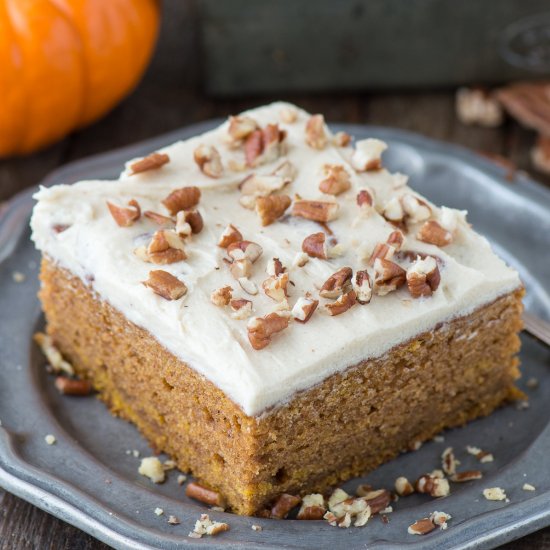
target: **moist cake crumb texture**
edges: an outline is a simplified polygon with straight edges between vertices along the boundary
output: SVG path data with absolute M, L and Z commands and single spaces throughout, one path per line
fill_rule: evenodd
M 517 274 L 493 253 L 487 241 L 470 228 L 464 212 L 434 205 L 408 187 L 406 176 L 384 168 L 385 143 L 373 138 L 355 142 L 345 134 L 332 135 L 321 115 L 311 115 L 289 104 L 278 103 L 232 117 L 218 129 L 130 162 L 118 180 L 82 182 L 39 190 L 32 220 L 33 238 L 43 255 L 40 295 L 47 320 L 47 335 L 41 337 L 59 371 L 67 368 L 51 350 L 58 348 L 80 378 L 91 381 L 113 412 L 135 423 L 156 450 L 168 452 L 180 469 L 194 473 L 203 498 L 208 491 L 217 496 L 215 505 L 248 515 L 276 509 L 281 495 L 310 495 L 301 512 L 307 518 L 318 513 L 315 495 L 346 479 L 372 469 L 406 449 L 414 449 L 446 427 L 461 425 L 520 395 L 516 389 L 522 288 Z M 419 479 L 415 490 L 439 496 L 446 494 L 445 478 L 436 471 Z M 459 472 L 451 448 L 441 457 L 444 473 L 457 481 L 475 479 L 478 472 Z M 365 508 L 333 520 L 337 523 L 364 524 L 371 512 Z M 412 531 L 446 525 L 444 512 L 423 520 Z M 402 477 L 395 486 L 403 495 L 413 487 Z M 479 449 L 469 449 L 482 463 L 493 457 Z

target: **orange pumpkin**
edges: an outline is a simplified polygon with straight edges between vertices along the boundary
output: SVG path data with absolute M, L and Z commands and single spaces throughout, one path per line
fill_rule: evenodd
M 158 0 L 0 0 L 0 156 L 29 153 L 60 139 L 73 130 L 89 124 L 103 115 L 133 89 L 148 64 L 156 39 L 160 17 Z

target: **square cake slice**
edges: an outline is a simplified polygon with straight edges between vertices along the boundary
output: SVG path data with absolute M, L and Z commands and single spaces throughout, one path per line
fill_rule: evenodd
M 516 395 L 522 287 L 518 274 L 493 253 L 487 241 L 466 223 L 466 212 L 436 206 L 408 187 L 406 176 L 383 168 L 384 143 L 374 138 L 354 142 L 345 133 L 331 134 L 321 114 L 311 115 L 291 105 L 278 102 L 231 118 L 217 129 L 130 162 L 117 181 L 89 181 L 40 189 L 32 219 L 33 239 L 43 256 L 40 295 L 50 336 L 80 377 L 88 378 L 114 413 L 135 423 L 154 448 L 169 454 L 179 467 L 219 494 L 227 507 L 240 514 L 259 514 L 283 493 L 300 494 L 324 490 L 348 478 L 365 473 L 442 430 L 487 414 Z

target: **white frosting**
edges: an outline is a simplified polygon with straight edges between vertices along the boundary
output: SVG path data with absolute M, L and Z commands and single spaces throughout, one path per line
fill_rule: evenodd
M 345 253 L 331 260 L 310 259 L 304 267 L 292 266 L 304 237 L 322 230 L 317 223 L 289 216 L 266 227 L 261 227 L 256 213 L 240 206 L 238 185 L 248 173 L 269 174 L 283 159 L 243 172 L 230 171 L 227 161 L 244 159 L 242 149 L 232 149 L 226 144 L 227 123 L 216 130 L 164 149 L 172 161 L 159 169 L 132 176 L 123 173 L 118 181 L 89 181 L 40 189 L 32 220 L 33 238 L 39 250 L 93 287 L 94 291 L 132 322 L 148 330 L 161 345 L 219 387 L 249 415 L 259 415 L 269 407 L 285 402 L 297 391 L 311 387 L 331 375 L 367 358 L 379 356 L 398 344 L 442 322 L 471 311 L 520 286 L 518 275 L 493 253 L 487 241 L 468 227 L 463 213 L 446 209 L 443 220 L 446 227 L 454 224 L 454 242 L 442 249 L 417 241 L 414 236 L 421 223 L 412 226 L 403 248 L 438 255 L 443 261 L 440 286 L 431 297 L 413 300 L 405 287 L 384 296 L 374 295 L 369 305 L 359 305 L 333 318 L 317 310 L 307 324 L 292 323 L 288 329 L 274 336 L 270 346 L 256 352 L 247 339 L 247 321 L 232 318 L 231 310 L 211 304 L 210 292 L 228 284 L 235 289 L 234 296 L 253 300 L 254 315 L 264 315 L 274 310 L 277 304 L 262 292 L 253 297 L 246 295 L 232 278 L 223 259 L 225 251 L 215 245 L 227 224 L 234 223 L 246 239 L 259 243 L 264 253 L 254 265 L 252 279 L 260 289 L 268 261 L 277 256 L 290 271 L 290 307 L 308 291 L 317 296 L 321 284 L 342 265 L 365 270 L 372 249 L 395 229 L 374 210 L 362 216 L 356 202 L 357 190 L 366 187 L 373 191 L 378 212 L 393 198 L 411 192 L 402 174 L 392 174 L 385 170 L 357 173 L 348 165 L 354 148 L 336 148 L 329 144 L 321 151 L 310 148 L 303 140 L 308 114 L 298 109 L 296 122 L 283 123 L 280 112 L 289 105 L 278 103 L 248 112 L 259 124 L 277 123 L 288 132 L 286 157 L 297 169 L 296 179 L 284 191 L 293 196 L 295 192 L 307 199 L 330 199 L 318 190 L 325 163 L 345 164 L 351 176 L 352 188 L 336 198 L 341 208 L 337 219 L 329 224 Z M 186 243 L 188 260 L 160 267 L 143 261 L 132 253 L 139 245 L 146 244 L 157 226 L 145 217 L 129 228 L 117 227 L 106 206 L 106 200 L 122 205 L 135 198 L 144 210 L 168 214 L 160 202 L 171 190 L 192 184 L 202 188 L 202 197 L 199 206 L 206 227 Z M 183 299 L 169 302 L 142 285 L 151 269 L 165 269 L 185 282 L 189 290 Z M 193 160 L 193 152 L 199 144 L 214 145 L 220 151 L 225 174 L 217 180 L 203 175 Z M 71 227 L 57 234 L 51 227 L 62 223 Z M 434 218 L 441 219 L 441 211 L 432 206 Z

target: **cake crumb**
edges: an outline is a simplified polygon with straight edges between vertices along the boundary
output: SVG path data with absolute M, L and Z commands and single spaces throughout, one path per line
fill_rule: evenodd
M 507 499 L 506 493 L 502 488 L 498 487 L 491 488 L 487 488 L 483 490 L 483 496 L 488 500 L 501 501 Z
M 187 479 L 187 476 L 182 474 L 181 474 L 177 476 L 177 482 L 180 486 L 184 484 Z
M 520 411 L 522 410 L 526 410 L 530 408 L 530 404 L 529 401 L 525 400 L 521 400 L 516 403 L 516 410 Z
M 159 516 L 163 515 L 164 511 L 162 508 L 158 507 L 154 510 L 155 515 Z
M 18 271 L 14 271 L 12 274 L 13 281 L 16 283 L 21 283 L 25 281 L 26 279 L 26 275 L 23 273 Z
M 254 524 L 251 527 L 252 530 L 257 532 L 261 532 L 263 529 L 260 525 Z
M 45 440 L 48 445 L 54 445 L 57 441 L 55 436 L 51 434 L 49 434 L 45 436 Z
M 535 389 L 538 388 L 539 384 L 538 378 L 532 377 L 528 379 L 526 383 L 527 388 L 531 389 Z
M 534 491 L 536 490 L 535 486 L 532 485 L 528 483 L 525 483 L 522 488 L 525 491 Z
M 168 522 L 171 525 L 176 525 L 180 524 L 180 520 L 175 516 L 173 515 L 169 515 Z
M 188 536 L 192 538 L 200 538 L 204 535 L 213 536 L 230 529 L 229 525 L 227 523 L 219 522 L 211 520 L 208 514 L 201 514 L 200 519 L 196 521 L 194 529 Z
M 160 483 L 164 482 L 165 478 L 165 473 L 162 464 L 158 458 L 154 457 L 144 457 L 141 461 L 138 471 L 140 474 L 148 478 L 155 483 Z
M 441 443 L 445 441 L 445 440 L 444 436 L 438 435 L 437 435 L 433 437 L 433 441 L 439 443 Z
M 134 458 L 139 458 L 140 456 L 140 452 L 137 450 L 135 449 L 131 451 L 132 454 Z
M 416 441 L 412 443 L 411 450 L 417 451 L 418 450 L 422 447 L 423 443 L 422 441 Z

